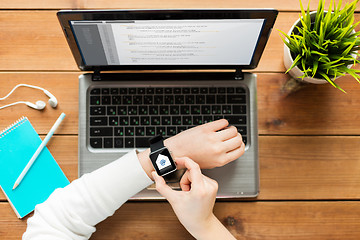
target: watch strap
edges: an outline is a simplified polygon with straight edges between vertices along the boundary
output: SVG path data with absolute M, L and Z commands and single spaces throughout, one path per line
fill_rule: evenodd
M 165 147 L 164 144 L 163 140 L 164 140 L 162 136 L 160 135 L 156 135 L 158 136 L 155 136 L 149 139 L 150 146 L 151 152 L 154 152 L 160 149 Z

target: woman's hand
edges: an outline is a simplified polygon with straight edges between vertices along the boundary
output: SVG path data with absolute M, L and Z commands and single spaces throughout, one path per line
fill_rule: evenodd
M 245 145 L 242 141 L 242 137 L 234 126 L 228 126 L 228 122 L 225 118 L 194 127 L 169 138 L 164 141 L 165 146 L 170 150 L 173 158 L 188 157 L 199 164 L 200 168 L 204 169 L 208 169 L 222 166 L 240 157 L 245 152 Z M 147 175 L 152 179 L 151 173 L 154 169 L 149 158 L 150 150 L 148 149 L 138 154 L 139 161 Z
M 197 239 L 235 239 L 214 215 L 213 213 L 213 209 L 215 202 L 218 185 L 216 181 L 203 175 L 198 164 L 188 158 L 177 158 L 176 162 L 178 166 L 187 168 L 187 170 L 181 179 L 180 184 L 182 191 L 176 191 L 167 186 L 163 178 L 159 176 L 153 171 L 152 174 L 156 183 L 156 188 L 159 193 L 168 200 L 182 225 Z
M 245 145 L 242 141 L 242 137 L 234 126 L 228 126 L 229 124 L 226 119 L 222 119 L 201 125 L 200 125 L 182 132 L 170 138 L 165 140 L 165 146 L 167 146 L 172 153 L 174 158 L 184 157 L 188 157 L 200 165 L 200 168 L 204 169 L 208 169 L 222 166 L 240 157 L 244 153 Z

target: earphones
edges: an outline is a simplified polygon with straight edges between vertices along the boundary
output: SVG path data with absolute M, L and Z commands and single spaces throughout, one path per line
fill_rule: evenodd
M 47 90 L 43 88 L 36 86 L 25 84 L 17 84 L 5 97 L 1 98 L 0 99 L 1 100 L 3 100 L 10 96 L 17 88 L 22 86 L 24 87 L 28 87 L 41 90 L 49 97 L 49 100 L 48 101 L 51 107 L 55 108 L 57 106 L 58 102 L 55 96 L 53 95 Z M 0 107 L 0 109 L 1 109 L 15 105 L 20 104 L 25 104 L 30 107 L 39 110 L 41 110 L 45 108 L 46 104 L 44 101 L 38 100 L 35 104 L 27 101 L 20 101 L 13 103 Z

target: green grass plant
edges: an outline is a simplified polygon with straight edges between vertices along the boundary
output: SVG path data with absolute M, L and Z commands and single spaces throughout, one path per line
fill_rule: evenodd
M 328 10 L 324 10 L 325 0 L 319 0 L 319 2 L 315 17 L 310 17 L 309 3 L 306 12 L 300 0 L 301 11 L 299 24 L 293 30 L 290 35 L 280 30 L 280 35 L 283 41 L 289 49 L 292 57 L 294 59 L 293 63 L 287 72 L 296 66 L 304 73 L 300 78 L 302 79 L 306 77 L 324 79 L 337 88 L 344 92 L 346 92 L 334 82 L 335 78 L 349 74 L 353 77 L 360 83 L 360 70 L 348 68 L 349 65 L 354 65 L 360 61 L 357 58 L 360 54 L 357 52 L 360 48 L 360 31 L 356 32 L 355 28 L 359 25 L 360 21 L 355 23 L 354 14 L 358 0 L 345 4 L 344 8 L 341 8 L 342 2 L 341 0 L 336 4 L 334 0 L 331 1 Z

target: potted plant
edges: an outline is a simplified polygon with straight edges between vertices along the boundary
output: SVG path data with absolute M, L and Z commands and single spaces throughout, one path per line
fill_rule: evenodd
M 349 74 L 353 77 L 360 83 L 359 77 L 360 70 L 353 69 L 350 67 L 360 62 L 357 60 L 360 43 L 359 37 L 360 32 L 356 32 L 355 28 L 360 22 L 354 23 L 354 13 L 358 0 L 348 3 L 341 9 L 341 0 L 336 4 L 332 0 L 327 11 L 324 8 L 324 0 L 320 0 L 316 12 L 309 12 L 309 4 L 305 12 L 301 0 L 300 0 L 301 12 L 301 16 L 295 23 L 290 30 L 288 34 L 280 30 L 280 35 L 284 43 L 284 64 L 287 69 L 286 73 L 288 73 L 294 78 L 303 80 L 312 83 L 329 83 L 344 92 L 346 92 L 334 82 L 336 78 Z

